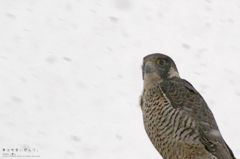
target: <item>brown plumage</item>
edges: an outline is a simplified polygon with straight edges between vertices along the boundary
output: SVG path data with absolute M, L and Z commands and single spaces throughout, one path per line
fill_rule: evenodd
M 233 159 L 235 158 L 231 150 L 222 137 L 212 113 L 203 98 L 190 83 L 185 80 L 180 78 L 178 71 L 174 62 L 171 58 L 165 55 L 156 53 L 144 57 L 142 69 L 144 84 L 143 91 L 141 96 L 140 103 L 143 114 L 144 126 L 149 138 L 157 150 L 164 159 Z

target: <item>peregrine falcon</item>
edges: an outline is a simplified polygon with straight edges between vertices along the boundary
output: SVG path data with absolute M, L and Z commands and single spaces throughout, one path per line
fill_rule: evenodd
M 142 94 L 140 98 L 140 104 L 142 111 L 145 130 L 149 138 L 156 149 L 164 159 L 235 159 L 234 155 L 232 151 L 223 139 L 213 115 L 206 102 L 196 89 L 187 81 L 181 78 L 180 77 L 176 66 L 173 60 L 164 54 L 156 53 L 144 57 L 142 68 L 142 77 L 144 81 Z

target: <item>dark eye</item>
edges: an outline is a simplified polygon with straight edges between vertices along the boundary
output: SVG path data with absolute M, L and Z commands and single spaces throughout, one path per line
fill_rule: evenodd
M 166 60 L 162 59 L 158 59 L 157 62 L 158 64 L 162 66 L 166 65 L 167 61 L 166 63 Z

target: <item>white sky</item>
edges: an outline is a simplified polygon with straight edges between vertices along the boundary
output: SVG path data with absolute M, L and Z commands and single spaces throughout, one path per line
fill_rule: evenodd
M 69 159 L 138 159 L 161 158 L 150 142 L 143 127 L 141 111 L 138 102 L 142 87 L 141 63 L 144 56 L 151 53 L 160 52 L 168 55 L 173 58 L 177 65 L 181 77 L 190 81 L 206 100 L 216 119 L 221 132 L 224 138 L 233 151 L 236 158 L 240 158 L 240 130 L 239 126 L 240 80 L 240 0 L 199 1 L 183 0 L 178 1 L 168 0 L 151 0 L 147 1 L 139 0 L 37 0 L 0 0 L 0 76 L 1 100 L 0 123 L 1 127 L 0 138 L 0 148 L 2 157 L 3 148 L 37 149 L 41 159 Z

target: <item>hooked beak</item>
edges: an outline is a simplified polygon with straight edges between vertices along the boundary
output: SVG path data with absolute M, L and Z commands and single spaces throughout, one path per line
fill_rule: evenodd
M 153 72 L 154 68 L 153 62 L 149 61 L 145 64 L 145 73 L 149 73 Z

